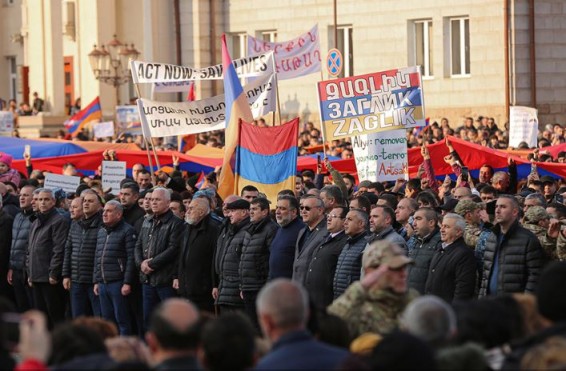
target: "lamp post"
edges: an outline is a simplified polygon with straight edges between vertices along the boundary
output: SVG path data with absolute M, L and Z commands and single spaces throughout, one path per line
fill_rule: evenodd
M 107 84 L 114 86 L 116 90 L 116 95 L 117 105 L 119 105 L 119 87 L 123 84 L 127 83 L 131 81 L 131 75 L 129 69 L 129 59 L 137 59 L 141 53 L 135 49 L 134 45 L 123 44 L 118 40 L 116 35 L 113 35 L 113 39 L 105 45 L 103 44 L 99 47 L 95 44 L 92 51 L 88 54 L 91 67 L 94 75 L 96 79 Z

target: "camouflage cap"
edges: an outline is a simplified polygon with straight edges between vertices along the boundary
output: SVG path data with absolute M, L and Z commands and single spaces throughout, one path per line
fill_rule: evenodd
M 550 216 L 546 210 L 546 209 L 541 206 L 531 206 L 526 212 L 524 217 L 524 221 L 527 223 L 531 224 L 535 224 L 542 220 L 549 219 L 550 219 Z
M 474 211 L 482 208 L 481 204 L 475 202 L 471 200 L 466 199 L 464 200 L 460 200 L 454 209 L 454 212 L 459 215 L 463 217 L 466 213 Z
M 373 243 L 364 251 L 362 259 L 362 265 L 364 268 L 373 267 L 377 267 L 382 264 L 386 264 L 393 269 L 398 269 L 408 264 L 412 264 L 413 260 L 407 257 L 402 249 L 395 244 L 385 240 L 381 240 Z

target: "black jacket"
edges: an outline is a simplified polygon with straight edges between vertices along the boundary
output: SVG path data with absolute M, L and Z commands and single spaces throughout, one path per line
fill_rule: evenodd
M 13 217 L 0 209 L 0 237 L 1 235 L 0 244 L 0 278 L 2 282 L 0 282 L 0 294 L 3 295 L 11 296 L 12 288 L 7 282 L 6 278 L 9 267 L 11 239 L 12 240 Z
M 269 265 L 270 247 L 274 237 L 279 227 L 269 216 L 257 223 L 251 223 L 245 234 L 242 249 L 239 268 L 240 282 L 240 289 L 243 291 L 259 291 L 267 281 L 269 273 Z
M 136 239 L 134 228 L 122 220 L 112 227 L 108 227 L 104 225 L 98 230 L 98 235 L 95 254 L 95 260 L 93 276 L 94 283 L 109 283 L 122 280 L 124 284 L 132 284 L 135 279 L 134 250 Z
M 423 238 L 413 235 L 407 243 L 408 251 L 408 255 L 414 262 L 414 264 L 408 266 L 408 286 L 416 290 L 421 294 L 423 294 L 425 290 L 425 286 L 428 274 L 430 263 L 435 252 L 441 245 L 440 232 L 437 227 L 433 232 Z
M 47 283 L 50 277 L 60 281 L 64 256 L 64 249 L 69 229 L 69 221 L 54 208 L 46 214 L 38 213 L 37 218 L 32 224 L 30 231 L 29 242 L 27 267 L 28 271 L 28 276 L 32 282 Z
M 333 281 L 333 285 L 334 299 L 335 299 L 342 295 L 352 283 L 359 280 L 361 275 L 361 262 L 363 253 L 367 245 L 366 237 L 367 233 L 365 231 L 355 236 L 347 238 L 347 241 L 338 258 L 337 264 Z
M 322 243 L 327 235 L 326 218 L 324 217 L 315 227 L 310 233 L 309 237 L 305 237 L 305 234 L 309 228 L 308 224 L 299 232 L 295 248 L 295 260 L 293 264 L 293 274 L 292 279 L 303 285 L 307 274 L 308 269 L 314 249 Z M 301 241 L 302 243 L 302 248 L 300 249 Z M 305 241 L 301 240 L 305 239 Z
M 179 294 L 186 298 L 211 298 L 211 292 L 213 287 L 212 276 L 212 262 L 220 227 L 220 223 L 211 218 L 210 214 L 203 218 L 198 224 L 186 227 L 187 231 L 180 242 L 178 271 L 177 276 L 179 280 Z
M 164 285 L 171 285 L 173 279 L 177 276 L 179 247 L 179 240 L 183 240 L 184 226 L 184 221 L 175 216 L 170 209 L 166 212 L 158 217 L 151 215 L 144 220 L 140 234 L 136 243 L 135 254 L 136 267 L 140 269 L 142 262 L 147 259 L 151 259 L 148 266 L 154 270 L 148 275 L 143 274 L 140 270 L 140 279 L 142 283 L 146 283 L 153 286 Z
M 243 242 L 247 231 L 250 225 L 249 217 L 235 225 L 231 225 L 224 241 L 224 246 L 221 250 L 223 253 L 220 260 L 220 266 L 219 277 L 220 281 L 219 288 L 219 296 L 216 304 L 220 305 L 237 306 L 243 306 L 243 301 L 240 296 L 240 285 L 239 268 Z
M 93 280 L 94 259 L 98 236 L 98 231 L 102 224 L 102 213 L 100 212 L 87 219 L 82 219 L 71 223 L 70 231 L 66 242 L 62 276 L 71 278 L 72 282 L 90 284 Z
M 31 210 L 23 210 L 19 213 L 15 217 L 12 229 L 12 242 L 10 252 L 10 269 L 19 270 L 25 269 L 26 258 L 29 241 L 29 235 L 31 228 L 31 226 L 37 215 Z
M 19 199 L 17 196 L 7 192 L 2 198 L 2 209 L 13 218 L 21 211 L 19 204 Z
M 137 203 L 129 207 L 124 209 L 123 216 L 125 222 L 132 226 L 135 230 L 138 235 L 140 233 L 142 224 L 143 224 L 145 212 Z
M 480 292 L 480 296 L 491 294 L 534 292 L 536 288 L 538 277 L 545 262 L 544 254 L 539 241 L 537 237 L 531 232 L 519 225 L 518 221 L 515 221 L 506 234 L 502 235 L 498 224 L 493 228 L 493 232 L 487 239 L 484 258 L 482 282 Z M 493 270 L 494 262 L 497 251 L 498 263 L 497 292 L 489 292 L 489 284 Z
M 337 235 L 330 239 L 330 234 L 327 235 L 323 243 L 316 247 L 313 252 L 306 276 L 304 285 L 309 294 L 309 298 L 317 308 L 325 310 L 327 306 L 331 304 L 334 298 L 333 287 L 333 278 L 335 274 L 338 258 L 347 241 L 348 237 L 343 231 Z
M 450 304 L 454 300 L 465 300 L 473 298 L 476 285 L 476 263 L 473 251 L 465 243 L 462 237 L 444 248 L 442 247 L 435 251 L 431 261 L 425 287 L 425 294 L 438 296 Z

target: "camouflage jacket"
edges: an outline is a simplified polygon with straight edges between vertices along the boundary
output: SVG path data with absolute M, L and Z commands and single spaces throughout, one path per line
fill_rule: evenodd
M 565 238 L 562 232 L 561 232 L 557 240 L 557 247 L 556 251 L 558 260 L 562 261 L 566 261 L 566 236 Z
M 367 291 L 362 287 L 361 283 L 358 281 L 349 286 L 344 294 L 334 301 L 328 308 L 328 313 L 335 315 L 343 319 L 347 323 L 350 330 L 350 335 L 355 338 L 366 332 L 373 332 L 381 335 L 385 335 L 390 333 L 397 328 L 399 317 L 409 302 L 418 296 L 418 291 L 411 289 L 406 293 L 402 295 L 396 294 L 388 290 L 371 290 Z
M 528 230 L 535 234 L 539 241 L 548 259 L 553 260 L 553 261 L 558 260 L 557 251 L 557 239 L 552 237 L 548 236 L 547 229 L 536 224 L 532 224 L 524 223 L 523 227 Z

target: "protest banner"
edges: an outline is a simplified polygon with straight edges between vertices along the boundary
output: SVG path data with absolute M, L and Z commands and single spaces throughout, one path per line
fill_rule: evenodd
M 137 105 L 124 105 L 120 106 L 116 106 L 116 118 L 117 128 L 120 130 L 125 130 L 125 129 L 139 126 L 139 111 Z
M 97 138 L 113 137 L 114 135 L 114 122 L 112 121 L 106 121 L 108 122 L 103 122 L 96 124 L 93 126 L 94 136 Z
M 53 189 L 60 188 L 64 191 L 68 193 L 74 193 L 79 185 L 80 183 L 80 177 L 76 176 L 67 176 L 49 173 L 46 173 L 45 177 L 44 186 L 45 188 L 53 190 Z
M 210 98 L 196 101 L 174 102 L 160 102 L 143 99 L 138 100 L 141 115 L 144 128 L 150 137 L 158 137 L 193 134 L 215 130 L 225 129 L 225 107 L 224 94 Z M 276 100 L 276 89 L 273 75 L 259 77 L 245 87 L 244 89 L 254 117 L 260 117 L 275 110 Z
M 126 161 L 102 161 L 102 185 L 105 190 L 111 187 L 111 193 L 114 195 L 118 195 L 120 191 L 120 184 L 122 180 L 126 177 Z
M 317 24 L 311 30 L 292 40 L 281 42 L 270 42 L 247 35 L 248 45 L 248 54 L 251 55 L 273 51 L 278 79 L 282 80 L 291 79 L 321 71 L 321 64 L 320 41 Z
M 131 60 L 131 67 L 132 78 L 134 83 L 169 83 L 200 80 L 219 80 L 223 78 L 223 69 L 222 64 L 203 68 L 195 68 L 168 64 L 137 61 Z M 239 77 L 255 77 L 273 73 L 273 52 L 265 53 L 233 60 L 233 64 Z
M 393 130 L 352 137 L 352 145 L 359 180 L 368 180 L 376 182 L 389 181 L 394 181 L 400 178 L 408 179 L 409 174 L 407 148 L 406 131 L 403 129 L 399 130 Z
M 518 106 L 510 107 L 509 147 L 517 148 L 521 142 L 526 142 L 530 148 L 537 147 L 538 124 L 537 109 L 528 107 Z
M 14 117 L 12 112 L 8 111 L 0 111 L 0 132 L 12 132 L 14 128 Z
M 175 82 L 157 82 L 153 83 L 153 93 L 172 93 L 185 92 L 189 92 L 191 88 L 191 85 L 195 82 L 191 81 L 177 81 Z
M 363 75 L 325 81 L 317 83 L 318 89 L 322 127 L 326 140 L 330 140 L 384 131 L 425 126 L 424 102 L 422 92 L 421 76 L 418 67 L 410 67 Z

